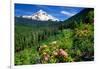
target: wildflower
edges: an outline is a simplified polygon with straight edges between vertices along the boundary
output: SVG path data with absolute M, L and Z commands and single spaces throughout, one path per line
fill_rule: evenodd
M 43 55 L 46 55 L 48 53 L 44 52 L 43 51 Z
M 58 54 L 58 52 L 54 51 L 53 52 L 53 53 L 56 57 Z
M 44 51 L 43 55 L 45 56 L 43 56 L 45 61 L 48 61 L 50 56 L 46 53 Z
M 59 50 L 59 55 L 65 57 L 65 58 L 68 57 L 68 53 L 66 52 L 62 49 Z

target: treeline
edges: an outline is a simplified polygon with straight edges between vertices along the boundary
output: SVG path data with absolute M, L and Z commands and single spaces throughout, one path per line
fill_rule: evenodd
M 15 51 L 17 52 L 24 49 L 25 48 L 34 46 L 38 47 L 40 42 L 47 39 L 49 36 L 55 35 L 56 36 L 59 32 L 61 30 L 60 26 L 58 24 L 59 27 L 56 26 L 58 25 L 54 25 L 54 23 L 52 27 L 51 25 L 45 26 L 41 26 L 40 24 L 40 27 L 37 23 L 37 26 L 30 26 L 19 24 L 21 25 L 17 24 L 16 23 L 15 29 L 16 33 L 15 31 L 15 39 L 16 37 L 15 42 Z

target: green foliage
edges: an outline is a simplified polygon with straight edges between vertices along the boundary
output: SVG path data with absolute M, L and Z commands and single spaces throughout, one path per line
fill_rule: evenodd
M 20 21 L 16 21 L 19 19 L 16 19 L 15 30 L 15 60 L 15 65 L 21 65 L 36 64 L 45 63 L 43 64 L 50 63 L 59 63 L 68 62 L 85 61 L 92 61 L 94 58 L 94 25 L 93 21 L 94 16 L 93 9 L 86 9 L 76 15 L 72 17 L 67 20 L 63 21 L 56 23 L 58 22 L 47 21 L 49 22 L 40 22 L 36 23 L 36 21 L 28 20 L 20 19 L 21 22 L 20 23 L 16 23 Z M 25 22 L 29 22 L 29 24 L 27 23 Z M 22 22 L 24 23 L 21 23 Z
M 58 40 L 60 40 L 58 42 L 61 48 L 66 49 L 71 49 L 71 48 L 73 45 L 73 39 L 72 41 L 73 37 L 72 39 L 73 33 L 73 31 L 69 29 L 65 30 L 63 30 L 61 34 L 58 36 Z
M 23 65 L 29 64 L 27 65 L 31 64 L 34 64 L 39 63 L 39 58 L 40 60 L 39 53 L 38 52 L 33 49 L 35 48 L 31 49 L 26 49 L 17 53 L 15 53 L 15 65 L 22 65 L 25 64 Z
M 76 27 L 75 32 L 74 36 L 75 34 L 74 39 L 74 48 L 75 48 L 77 52 L 76 55 L 81 56 L 81 59 L 79 56 L 78 58 L 82 60 L 86 60 L 87 59 L 91 60 L 94 58 L 91 59 L 91 57 L 95 54 L 93 53 L 94 49 L 93 51 L 94 47 L 94 36 L 93 25 L 89 24 L 85 24 L 81 23 L 80 25 Z M 86 56 L 87 58 L 85 58 Z M 89 57 L 87 57 L 87 56 L 88 56 Z

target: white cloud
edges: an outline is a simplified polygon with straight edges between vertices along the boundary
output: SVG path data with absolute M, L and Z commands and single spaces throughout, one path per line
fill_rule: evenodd
M 72 16 L 76 14 L 74 13 L 73 13 L 65 11 L 61 11 L 61 13 L 68 16 Z

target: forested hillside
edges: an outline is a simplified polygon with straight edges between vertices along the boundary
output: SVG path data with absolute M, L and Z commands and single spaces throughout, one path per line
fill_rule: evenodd
M 86 8 L 88 9 L 83 9 L 82 11 L 68 19 L 64 21 L 44 21 L 39 21 L 28 19 L 23 18 L 19 17 L 15 17 L 15 52 L 15 65 L 24 65 L 33 64 L 37 64 L 44 63 L 42 64 L 49 63 L 57 63 L 72 62 L 89 61 L 93 61 L 94 59 L 94 9 L 92 8 Z

